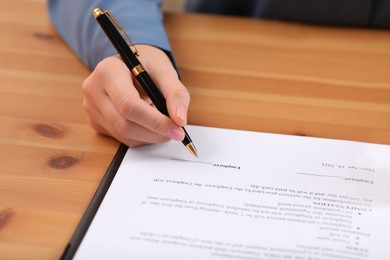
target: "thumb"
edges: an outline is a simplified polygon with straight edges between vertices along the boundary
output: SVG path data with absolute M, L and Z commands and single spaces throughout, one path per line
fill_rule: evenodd
M 150 72 L 150 75 L 165 97 L 168 111 L 170 117 L 174 123 L 180 126 L 186 125 L 187 121 L 187 113 L 190 100 L 190 96 L 188 91 L 178 78 L 178 75 L 166 53 L 159 49 L 152 46 L 144 45 L 137 45 L 137 47 L 143 51 L 142 62 L 147 70 Z
M 190 96 L 188 91 L 185 86 L 177 79 L 170 83 L 166 84 L 166 85 L 170 86 L 170 90 L 167 96 L 166 100 L 168 112 L 171 118 L 177 125 L 181 126 L 185 126 L 187 123 L 187 117 L 188 109 L 190 101 Z

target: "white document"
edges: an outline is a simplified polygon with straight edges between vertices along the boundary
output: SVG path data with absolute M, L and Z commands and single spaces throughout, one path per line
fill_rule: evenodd
M 375 260 L 390 259 L 390 146 L 357 142 L 241 131 L 194 126 L 188 126 L 187 130 L 199 152 L 199 158 L 192 156 L 180 142 L 172 142 L 129 149 L 97 213 L 76 254 L 74 259 L 301 259 L 338 259 Z

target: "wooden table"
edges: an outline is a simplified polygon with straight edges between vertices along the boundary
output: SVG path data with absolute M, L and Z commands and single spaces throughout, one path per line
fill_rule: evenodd
M 165 21 L 182 77 L 192 96 L 189 118 L 191 124 L 280 133 L 362 141 L 390 145 L 390 31 L 370 30 L 351 28 L 334 28 L 215 16 L 169 14 Z M 81 82 L 90 73 L 61 40 L 50 24 L 44 2 L 27 0 L 0 0 L 3 12 L 0 18 L 0 163 L 0 259 L 58 259 L 94 193 L 118 146 L 117 141 L 97 134 L 88 126 L 82 104 Z

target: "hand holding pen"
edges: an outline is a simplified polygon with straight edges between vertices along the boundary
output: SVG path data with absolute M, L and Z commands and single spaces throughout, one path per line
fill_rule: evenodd
M 93 128 L 100 132 L 114 137 L 129 146 L 136 146 L 151 143 L 161 143 L 171 139 L 182 141 L 185 137 L 184 126 L 187 120 L 187 111 L 190 97 L 188 92 L 179 80 L 175 70 L 166 54 L 158 48 L 145 45 L 137 45 L 138 50 L 141 54 L 138 58 L 155 83 L 165 95 L 166 105 L 170 118 L 151 106 L 152 101 L 138 83 L 136 78 L 130 76 L 130 70 L 117 55 L 103 60 L 83 83 L 84 99 L 84 106 L 87 112 L 89 121 Z

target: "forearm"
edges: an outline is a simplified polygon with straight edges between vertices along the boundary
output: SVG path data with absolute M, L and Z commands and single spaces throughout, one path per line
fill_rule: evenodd
M 134 44 L 146 44 L 155 46 L 169 53 L 171 49 L 164 30 L 162 20 L 162 14 L 160 8 L 161 0 L 118 0 L 114 1 L 92 0 L 85 1 L 73 0 L 48 0 L 48 5 L 51 19 L 56 29 L 65 41 L 82 61 L 91 69 L 92 69 L 103 59 L 116 53 L 116 51 L 111 44 L 93 17 L 92 12 L 94 8 L 99 7 L 105 10 L 109 10 L 118 21 L 131 38 Z

